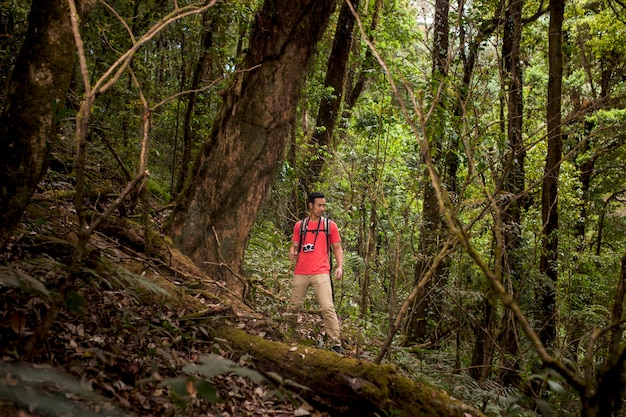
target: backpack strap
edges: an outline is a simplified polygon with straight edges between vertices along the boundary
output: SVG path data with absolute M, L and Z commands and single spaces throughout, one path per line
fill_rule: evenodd
M 301 252 L 306 233 L 308 226 L 308 217 L 300 221 L 300 239 L 298 249 L 298 253 L 300 253 Z
M 331 251 L 330 234 L 330 219 L 325 217 L 326 218 L 323 218 L 324 222 L 324 226 L 327 239 L 327 251 L 329 259 L 330 269 L 331 273 L 332 271 L 332 266 L 333 268 L 332 261 Z
M 329 272 L 331 288 L 331 292 L 333 301 L 334 303 L 334 281 L 332 277 L 332 272 L 333 264 L 331 252 L 330 235 L 330 219 L 328 218 L 324 218 L 325 226 L 325 230 L 327 238 L 327 250 L 329 261 L 330 268 Z
M 331 254 L 330 231 L 330 219 L 326 217 L 322 217 L 320 221 L 324 221 L 324 230 L 326 235 L 327 245 L 327 252 L 329 257 L 330 267 L 332 272 L 332 258 Z M 300 238 L 298 246 L 298 253 L 300 253 L 302 249 L 303 244 L 307 231 L 309 218 L 308 217 L 300 221 Z

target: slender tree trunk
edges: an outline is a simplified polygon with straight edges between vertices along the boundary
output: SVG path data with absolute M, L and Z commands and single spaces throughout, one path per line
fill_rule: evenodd
M 243 289 L 245 284 L 239 275 L 245 244 L 259 208 L 271 186 L 277 166 L 281 163 L 286 145 L 290 139 L 303 79 L 315 46 L 322 35 L 335 6 L 335 0 L 267 0 L 255 16 L 255 25 L 250 38 L 248 52 L 224 95 L 224 101 L 212 129 L 194 165 L 188 185 L 183 191 L 169 222 L 168 231 L 176 245 L 196 263 L 216 279 L 224 280 L 232 289 Z
M 55 138 L 55 113 L 63 109 L 67 90 L 74 75 L 75 53 L 75 44 L 70 21 L 69 5 L 66 1 L 33 0 L 29 16 L 28 31 L 11 76 L 5 109 L 0 116 L 0 219 L 0 249 L 5 246 L 12 231 L 19 223 L 21 216 L 46 169 L 49 152 L 48 143 Z M 95 3 L 89 0 L 79 2 L 80 13 L 84 14 Z
M 365 227 L 364 233 L 365 237 L 363 258 L 365 263 L 363 277 L 361 287 L 361 293 L 360 316 L 365 319 L 370 309 L 370 291 L 372 266 L 375 262 L 376 258 L 377 234 L 377 207 L 375 199 L 371 204 L 369 216 L 364 216 L 365 220 L 369 218 L 368 224 Z
M 520 61 L 520 50 L 523 0 L 511 0 L 505 14 L 504 36 L 502 53 L 504 64 L 505 82 L 508 92 L 508 115 L 507 120 L 508 150 L 502 186 L 503 193 L 502 232 L 504 240 L 504 248 L 498 252 L 502 258 L 500 262 L 504 279 L 509 281 L 507 287 L 515 299 L 523 268 L 518 250 L 522 244 L 521 238 L 522 204 L 521 199 L 525 185 L 525 176 L 524 169 L 525 151 L 522 135 L 523 116 L 522 73 Z M 517 385 L 519 381 L 517 361 L 509 358 L 516 358 L 519 350 L 519 339 L 517 323 L 506 311 L 503 319 L 504 331 L 502 337 L 503 365 L 500 374 L 500 378 L 505 384 Z
M 556 287 L 558 279 L 558 238 L 559 224 L 558 201 L 558 188 L 560 164 L 562 153 L 561 120 L 561 100 L 563 69 L 562 30 L 565 0 L 550 0 L 549 44 L 549 69 L 547 111 L 548 145 L 542 191 L 542 220 L 543 224 L 542 237 L 542 243 L 543 249 L 540 261 L 540 270 L 549 279 L 543 284 L 542 292 L 539 297 L 541 308 L 541 320 L 543 327 L 539 333 L 542 343 L 548 347 L 552 347 L 556 336 L 557 313 L 556 308 Z
M 439 210 L 438 200 L 426 168 L 423 180 L 423 223 L 420 229 L 420 250 L 423 258 L 416 263 L 415 274 L 415 285 L 430 267 L 433 258 L 439 251 L 442 246 L 441 236 L 443 223 Z M 432 59 L 433 63 L 433 93 L 439 89 L 440 83 L 444 83 L 447 75 L 448 67 L 449 25 L 449 0 L 436 0 L 435 5 L 435 21 Z M 428 336 L 427 324 L 431 306 L 430 288 L 434 284 L 440 285 L 442 272 L 445 268 L 441 263 L 436 272 L 427 285 L 423 287 L 423 292 L 417 296 L 408 321 L 406 332 L 406 343 L 423 342 Z M 442 152 L 443 136 L 443 126 L 445 126 L 445 113 L 444 104 L 440 102 L 435 104 L 436 108 L 427 128 L 430 139 L 430 148 L 435 155 L 434 160 L 439 160 Z
M 487 291 L 482 302 L 482 322 L 477 322 L 474 326 L 475 338 L 469 374 L 473 378 L 477 380 L 484 380 L 489 377 L 495 348 L 494 337 L 497 312 L 495 296 L 492 291 Z M 465 55 L 466 48 L 462 48 L 461 53 L 463 65 L 463 82 L 459 100 L 456 105 L 455 114 L 459 119 L 464 117 L 465 102 L 468 98 L 476 62 L 478 58 L 480 47 L 485 38 L 491 35 L 498 25 L 493 22 L 497 22 L 502 12 L 501 7 L 496 10 L 494 18 L 485 20 L 481 25 L 481 29 L 475 38 L 467 42 L 469 54 Z M 461 45 L 465 43 L 466 32 L 463 24 L 460 28 Z
M 493 292 L 489 291 L 483 299 L 482 322 L 476 324 L 475 329 L 476 341 L 474 345 L 469 375 L 476 380 L 481 381 L 486 380 L 489 376 L 491 372 L 491 366 L 493 358 L 493 354 L 495 346 L 492 339 L 496 320 L 496 301 Z
M 355 19 L 347 2 L 343 1 L 338 19 L 331 51 L 328 61 L 324 86 L 327 92 L 321 99 L 315 126 L 310 142 L 315 154 L 305 172 L 302 180 L 303 188 L 307 193 L 313 191 L 311 185 L 319 181 L 319 177 L 326 159 L 333 147 L 332 140 L 339 117 L 341 104 L 343 100 L 348 63 L 352 46 L 353 32 Z M 353 7 L 358 10 L 359 0 L 352 0 Z
M 195 107 L 199 87 L 207 75 L 211 73 L 212 61 L 211 56 L 209 52 L 213 45 L 213 39 L 214 21 L 210 16 L 211 10 L 207 10 L 203 15 L 203 27 L 205 30 L 202 36 L 202 53 L 200 58 L 195 67 L 190 88 L 191 92 L 187 95 L 187 104 L 184 117 L 183 128 L 183 140 L 182 153 L 179 166 L 178 177 L 174 191 L 175 196 L 183 190 L 188 174 L 191 168 L 194 138 L 193 134 L 192 123 Z
M 348 79 L 346 87 L 346 96 L 343 109 L 344 119 L 348 120 L 350 110 L 354 107 L 365 86 L 366 80 L 370 77 L 373 70 L 378 65 L 370 48 L 367 48 L 364 58 L 361 65 L 361 69 L 356 77 L 352 72 L 348 71 Z M 383 5 L 383 0 L 376 0 L 368 36 L 370 42 L 374 44 L 374 35 L 377 30 Z
M 593 157 L 591 158 L 584 158 L 580 164 L 577 163 L 577 168 L 579 173 L 580 189 L 583 197 L 583 201 L 580 205 L 580 217 L 577 222 L 575 231 L 579 241 L 579 246 L 580 250 L 583 250 L 585 242 L 587 211 L 587 201 L 589 197 L 589 192 L 591 185 L 592 176 L 597 158 Z M 594 123 L 585 119 L 583 122 L 584 130 L 584 136 L 581 138 L 582 144 L 578 153 L 582 155 L 590 150 L 590 142 L 589 137 L 594 127 Z M 578 158 L 574 158 L 575 161 L 578 162 Z

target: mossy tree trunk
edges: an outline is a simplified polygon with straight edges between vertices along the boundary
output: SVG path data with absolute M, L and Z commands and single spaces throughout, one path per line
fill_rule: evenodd
M 227 340 L 231 348 L 252 355 L 257 368 L 262 372 L 274 372 L 284 380 L 288 379 L 311 389 L 301 394 L 311 402 L 315 402 L 328 408 L 333 416 L 359 416 L 394 415 L 428 417 L 477 417 L 483 414 L 453 398 L 444 392 L 402 376 L 393 365 L 378 365 L 371 362 L 339 356 L 333 352 L 300 346 L 295 350 L 291 346 L 250 335 L 243 331 L 224 326 L 215 330 L 213 335 Z
M 32 0 L 28 21 L 28 31 L 12 72 L 4 110 L 0 116 L 0 218 L 0 249 L 5 246 L 11 233 L 20 221 L 22 214 L 46 169 L 49 152 L 48 144 L 55 140 L 55 118 L 63 108 L 67 91 L 74 73 L 75 55 L 76 48 L 70 22 L 69 4 L 65 1 Z M 77 6 L 83 15 L 94 5 L 94 0 L 77 0 Z

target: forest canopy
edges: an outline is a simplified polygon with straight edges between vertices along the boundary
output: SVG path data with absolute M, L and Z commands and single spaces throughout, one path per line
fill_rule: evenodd
M 343 279 L 334 283 L 334 300 L 348 357 L 396 365 L 405 376 L 437 386 L 488 415 L 622 416 L 625 350 L 623 304 L 626 292 L 625 179 L 626 63 L 624 5 L 623 1 L 462 1 L 354 0 L 208 1 L 204 2 L 71 0 L 50 4 L 43 0 L 18 0 L 0 4 L 0 199 L 2 264 L 10 270 L 29 253 L 23 246 L 27 237 L 46 234 L 36 215 L 43 200 L 55 209 L 66 204 L 71 217 L 61 246 L 67 273 L 57 283 L 36 275 L 46 300 L 31 319 L 32 335 L 1 343 L 6 358 L 42 357 L 47 336 L 57 328 L 76 289 L 89 287 L 88 275 L 101 255 L 92 242 L 108 232 L 151 259 L 166 261 L 166 246 L 178 251 L 222 290 L 273 324 L 278 342 L 291 341 L 281 323 L 294 269 L 287 256 L 294 223 L 306 215 L 305 197 L 312 191 L 323 191 L 328 201 L 327 215 L 339 225 L 345 257 Z M 307 299 L 299 344 L 318 345 L 320 323 L 315 321 L 316 300 Z M 0 279 L 3 291 L 26 279 L 7 271 Z M 0 315 L 9 324 L 11 309 Z

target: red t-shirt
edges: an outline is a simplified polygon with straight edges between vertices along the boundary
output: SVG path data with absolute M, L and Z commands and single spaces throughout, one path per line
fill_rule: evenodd
M 330 265 L 329 254 L 327 246 L 327 237 L 325 228 L 326 222 L 321 218 L 321 223 L 308 221 L 307 228 L 298 256 L 294 273 L 298 275 L 330 274 Z M 333 220 L 328 221 L 330 228 L 330 244 L 336 243 L 341 241 L 337 225 Z M 294 224 L 293 235 L 293 242 L 298 243 L 300 242 L 302 220 Z M 314 245 L 314 250 L 309 252 L 303 251 L 303 246 L 310 243 Z

